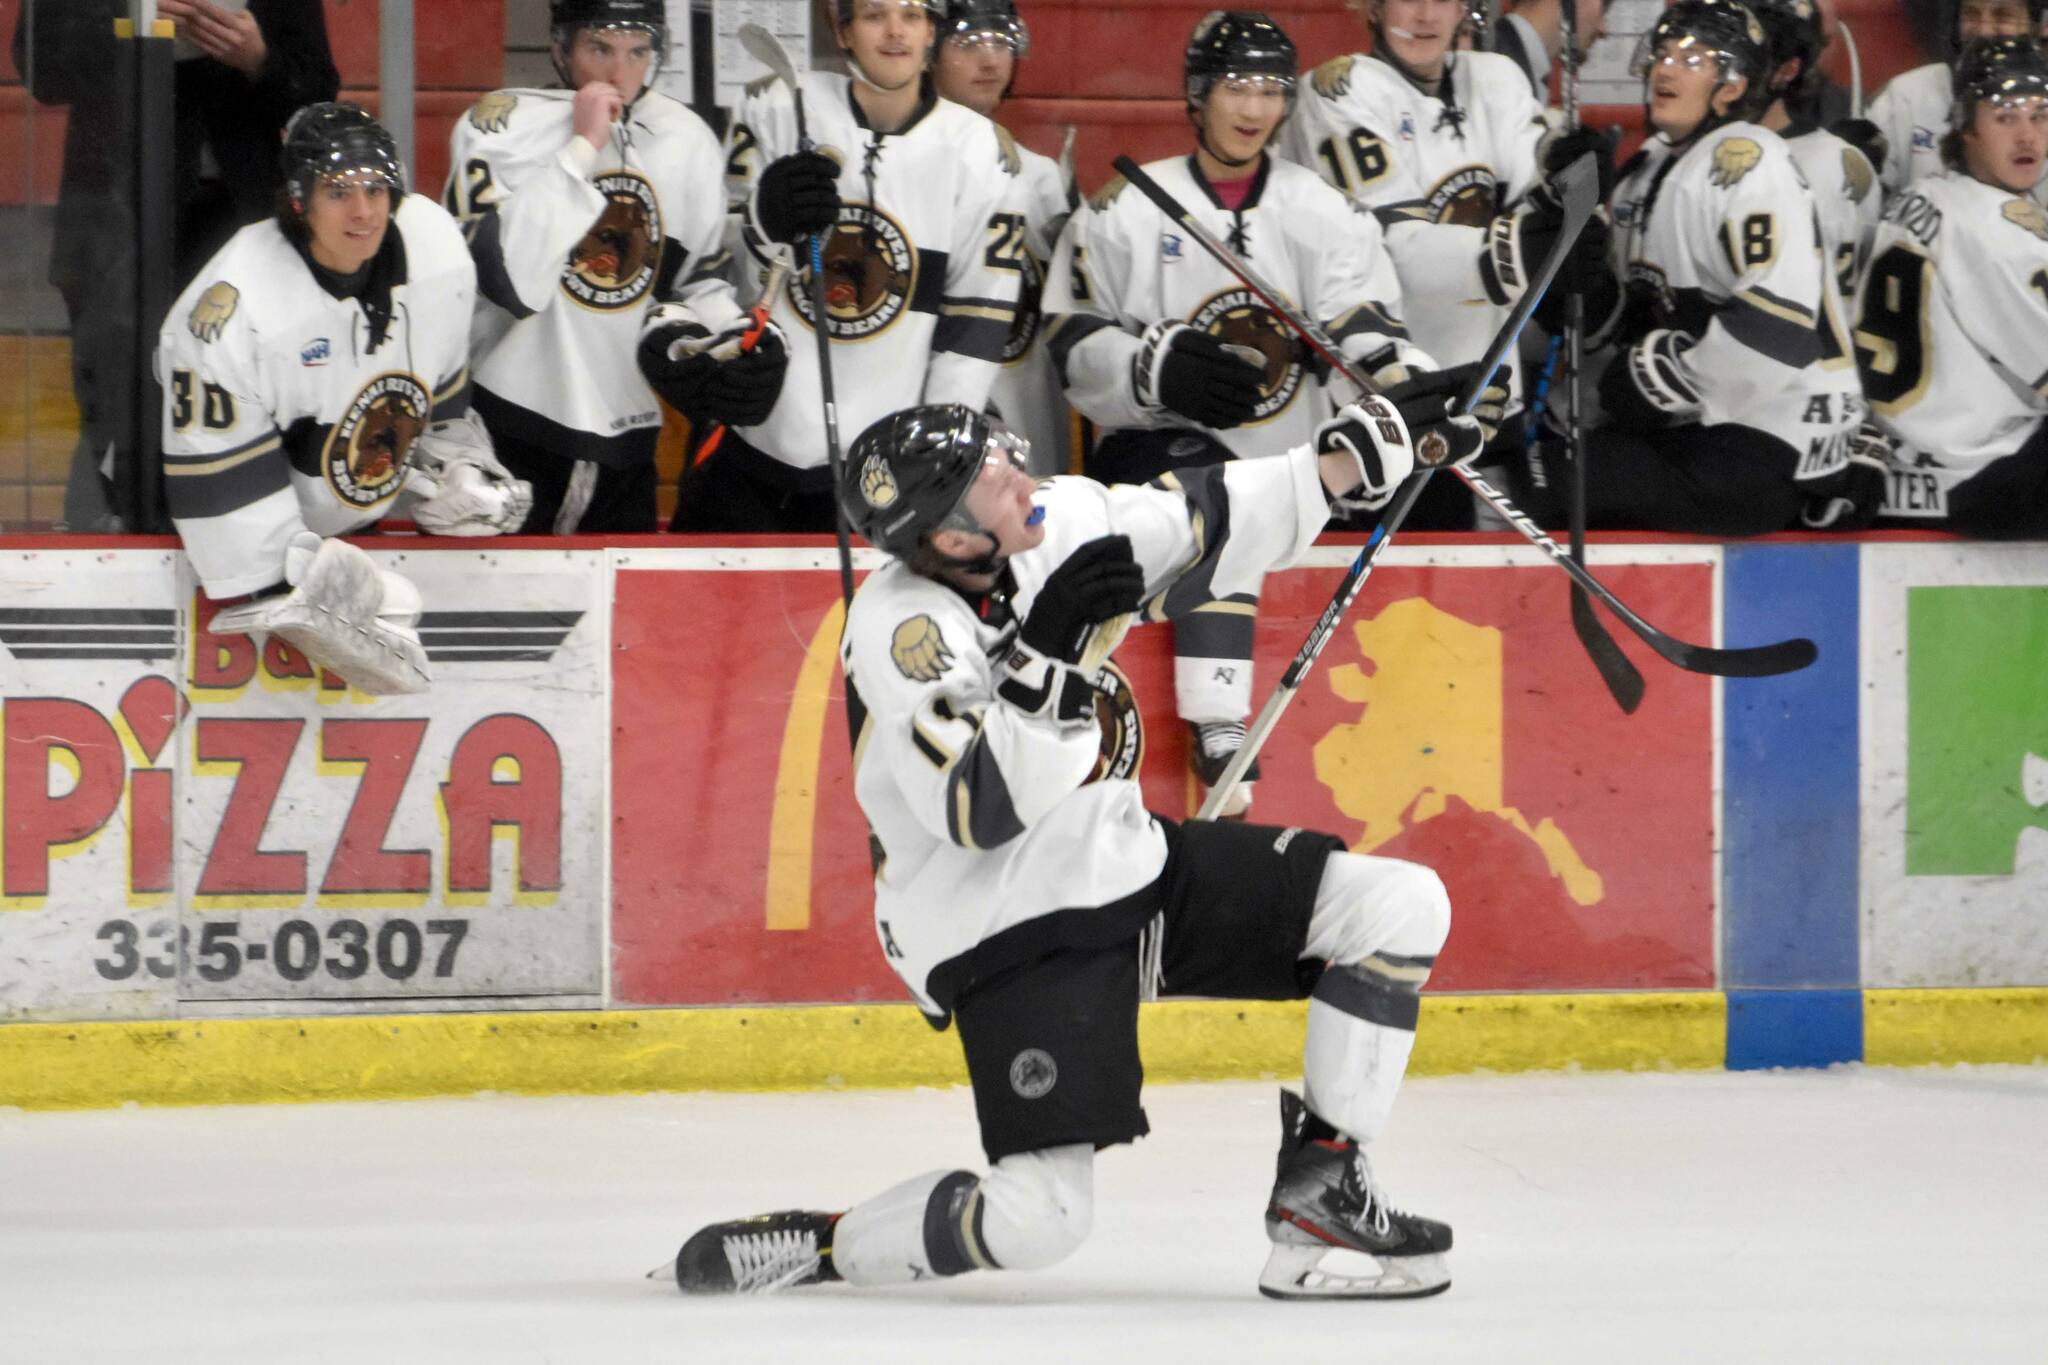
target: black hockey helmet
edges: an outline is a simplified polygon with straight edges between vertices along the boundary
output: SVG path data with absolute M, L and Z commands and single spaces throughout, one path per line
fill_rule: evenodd
M 1290 112 L 1299 71 L 1297 47 L 1276 21 L 1257 11 L 1210 11 L 1194 28 L 1184 54 L 1185 97 L 1191 109 L 1200 108 L 1216 81 L 1235 77 L 1264 76 L 1284 82 Z
M 845 463 L 837 496 L 849 524 L 870 543 L 924 573 L 940 567 L 964 568 L 971 572 L 992 572 L 994 559 L 958 564 L 938 557 L 928 544 L 932 534 L 945 528 L 980 533 L 981 525 L 965 508 L 965 499 L 990 455 L 1000 455 L 1020 465 L 1027 445 L 987 416 L 962 404 L 913 406 L 875 421 L 854 441 Z
M 1769 42 L 1764 27 L 1750 7 L 1735 0 L 1680 0 L 1662 12 L 1638 44 L 1629 70 L 1638 78 L 1648 77 L 1658 51 L 1668 44 L 1713 54 L 1721 83 L 1740 76 L 1748 82 L 1743 98 L 1727 112 L 1728 118 L 1741 118 L 1766 106 L 1771 96 L 1766 88 L 1771 67 Z
M 551 33 L 555 43 L 565 49 L 572 43 L 577 32 L 589 28 L 647 32 L 653 39 L 658 64 L 667 46 L 667 16 L 665 0 L 549 0 Z
M 991 34 L 1007 41 L 1016 57 L 1022 60 L 1029 52 L 1029 34 L 1013 0 L 947 0 L 939 24 L 939 44 L 951 38 L 977 34 Z
M 1785 62 L 1796 59 L 1801 62 L 1801 73 L 1791 84 L 1798 86 L 1808 84 L 1816 75 L 1818 60 L 1824 44 L 1821 14 L 1816 0 L 1746 0 L 1765 31 L 1768 69 L 1764 79 L 1773 81 L 1776 72 Z
M 1958 59 L 1953 82 L 1955 102 L 1952 111 L 1952 125 L 1958 129 L 1968 124 L 1978 103 L 2034 97 L 2048 97 L 2048 57 L 2033 37 L 2012 36 L 1977 40 L 1968 45 Z
M 378 178 L 388 185 L 395 199 L 406 192 L 408 176 L 393 137 L 372 116 L 354 104 L 329 102 L 304 106 L 293 115 L 285 127 L 280 163 L 285 188 L 294 205 L 302 205 L 320 179 L 357 173 Z
M 1964 40 L 1961 29 L 1965 0 L 1952 0 L 1948 36 L 1950 49 L 1955 59 L 1959 59 L 1964 48 L 1978 39 Z M 2048 0 L 2004 0 L 2014 8 L 2024 7 L 2029 25 L 2038 34 L 2044 20 L 2048 15 Z

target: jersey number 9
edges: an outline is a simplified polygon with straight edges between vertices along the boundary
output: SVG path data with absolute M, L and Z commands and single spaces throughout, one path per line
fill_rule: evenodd
M 1927 382 L 1926 365 L 1927 335 L 1926 308 L 1934 265 L 1927 256 L 1895 244 L 1874 260 L 1863 286 L 1859 324 L 1854 335 L 1858 367 L 1868 399 L 1876 410 L 1889 416 L 1910 408 L 1923 393 Z

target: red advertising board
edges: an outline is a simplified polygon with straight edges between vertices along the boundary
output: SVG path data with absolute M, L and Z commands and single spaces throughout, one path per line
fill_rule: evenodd
M 1714 985 L 1713 691 L 1708 679 L 1675 671 L 1617 632 L 1651 683 L 1640 711 L 1624 717 L 1601 688 L 1571 629 L 1563 575 L 1494 546 L 1449 550 L 1408 549 L 1376 573 L 1263 754 L 1254 817 L 1337 832 L 1356 851 L 1421 860 L 1439 871 L 1452 892 L 1455 925 L 1431 987 L 1460 990 L 1668 989 Z M 846 723 L 833 656 L 839 627 L 838 576 L 831 568 L 791 569 L 788 551 L 726 552 L 718 564 L 620 566 L 615 585 L 613 730 L 613 999 L 620 1004 L 790 1003 L 904 998 L 875 941 L 864 826 L 851 795 Z M 1183 728 L 1173 717 L 1168 628 L 1138 629 L 1118 652 L 1148 720 L 1143 782 L 1152 809 L 1182 817 L 1193 810 Z M 1644 550 L 1645 562 L 1601 565 L 1602 577 L 1639 611 L 1685 639 L 1713 639 L 1714 552 Z M 1257 632 L 1260 702 L 1333 590 L 1350 551 L 1326 548 L 1307 566 L 1269 577 Z

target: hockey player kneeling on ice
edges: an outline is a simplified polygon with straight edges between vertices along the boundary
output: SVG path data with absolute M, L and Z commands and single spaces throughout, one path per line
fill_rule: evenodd
M 1090 1231 L 1093 1151 L 1145 1135 L 1136 1022 L 1140 998 L 1155 993 L 1250 999 L 1310 999 L 1303 1097 L 1283 1093 L 1279 1171 L 1265 1215 L 1273 1249 L 1260 1288 L 1275 1297 L 1401 1297 L 1447 1288 L 1449 1227 L 1393 1208 L 1366 1155 L 1386 1123 L 1414 1041 L 1420 990 L 1449 931 L 1449 900 L 1436 874 L 1414 863 L 1350 854 L 1330 835 L 1230 822 L 1177 824 L 1146 812 L 1134 772 L 1098 773 L 1104 663 L 1136 613 L 1153 620 L 1192 612 L 1304 554 L 1338 504 L 1384 505 L 1413 464 L 1411 439 L 1441 433 L 1466 460 L 1483 444 L 1477 423 L 1374 399 L 1346 408 L 1279 457 L 1196 467 L 1151 487 L 1107 486 L 1077 476 L 1032 483 L 1018 440 L 963 406 L 916 407 L 871 425 L 851 449 L 840 497 L 851 522 L 895 561 L 870 576 L 853 600 L 842 650 L 849 706 L 859 732 L 856 794 L 882 852 L 875 883 L 878 944 L 923 1011 L 957 1018 L 990 1171 L 929 1171 L 842 1213 L 785 1212 L 704 1227 L 681 1248 L 675 1271 L 686 1293 L 754 1292 L 836 1279 L 873 1286 L 986 1269 L 1043 1269 L 1073 1252 Z M 1377 1268 L 1349 1275 L 1318 1264 L 1333 1248 L 1366 1254 Z
M 1906 444 L 1885 469 L 1882 524 L 2002 538 L 2048 537 L 2048 314 L 2048 213 L 2031 197 L 2048 165 L 2048 61 L 2030 37 L 1974 43 L 1959 68 L 1957 101 L 1943 149 L 1951 170 L 1922 179 L 1889 204 L 1876 240 L 1855 331 L 1857 358 L 1877 425 Z
M 1611 344 L 1599 390 L 1605 425 L 1586 437 L 1586 525 L 1597 528 L 1749 535 L 1793 528 L 1807 502 L 1832 496 L 1849 480 L 1851 439 L 1863 412 L 1835 275 L 1818 235 L 1815 204 L 1783 139 L 1748 118 L 1769 103 L 1767 38 L 1755 14 L 1734 0 L 1682 0 L 1662 13 L 1637 52 L 1652 136 L 1624 170 L 1613 204 L 1618 255 L 1628 287 L 1588 301 L 1587 318 Z M 1547 526 L 1565 521 L 1563 481 L 1534 460 L 1517 478 L 1516 500 Z
M 1275 455 L 1301 443 L 1334 409 L 1317 366 L 1280 320 L 1237 278 L 1196 247 L 1152 202 L 1117 179 L 1067 225 L 1048 280 L 1049 348 L 1073 405 L 1106 432 L 1086 462 L 1087 473 L 1104 481 L 1136 483 L 1226 460 Z M 1198 23 L 1184 53 L 1186 109 L 1195 142 L 1190 154 L 1152 162 L 1145 171 L 1323 326 L 1347 356 L 1384 388 L 1437 365 L 1408 340 L 1394 265 L 1381 245 L 1379 222 L 1301 166 L 1275 158 L 1269 145 L 1292 109 L 1297 83 L 1296 47 L 1279 25 L 1259 12 L 1216 10 Z M 1175 691 L 1179 714 L 1189 724 L 1189 766 L 1205 790 L 1214 786 L 1245 737 L 1253 683 L 1252 646 L 1260 585 L 1256 578 L 1175 626 Z M 1250 802 L 1254 768 L 1234 791 L 1226 816 L 1241 817 Z
M 491 534 L 518 525 L 527 492 L 457 428 L 469 405 L 468 335 L 475 290 L 475 271 L 454 220 L 429 199 L 404 194 L 405 172 L 388 132 L 354 106 L 324 103 L 301 110 L 287 127 L 282 157 L 286 190 L 275 219 L 243 228 L 203 269 L 167 315 L 156 360 L 165 398 L 163 436 L 167 497 L 174 523 L 208 596 L 222 605 L 212 630 L 279 636 L 359 689 L 372 694 L 418 692 L 429 683 L 426 657 L 414 630 L 421 602 L 411 584 L 336 537 L 377 523 L 399 498 L 421 433 L 438 427 L 432 471 L 420 475 L 413 514 L 421 527 L 450 533 Z

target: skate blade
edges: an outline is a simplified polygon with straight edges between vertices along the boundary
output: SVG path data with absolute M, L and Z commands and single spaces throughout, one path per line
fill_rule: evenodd
M 1350 1274 L 1320 1267 L 1320 1262 L 1337 1248 L 1321 1245 L 1274 1245 L 1259 1279 L 1259 1292 L 1268 1297 L 1286 1300 L 1321 1299 L 1394 1299 L 1426 1297 L 1446 1291 L 1452 1281 L 1442 1254 L 1407 1257 L 1369 1258 L 1379 1269 L 1373 1274 Z

